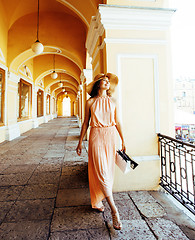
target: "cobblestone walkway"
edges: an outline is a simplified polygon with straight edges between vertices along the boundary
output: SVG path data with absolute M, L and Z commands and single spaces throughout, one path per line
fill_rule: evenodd
M 194 222 L 187 217 L 184 213 L 179 210 L 166 198 L 166 194 L 162 192 L 142 192 L 144 191 L 115 193 L 114 197 L 119 210 L 123 225 L 123 231 L 115 231 L 112 226 L 111 216 L 106 202 L 104 202 L 106 208 L 104 213 L 99 213 L 91 209 L 87 175 L 87 152 L 85 147 L 81 157 L 77 156 L 75 150 L 78 141 L 79 129 L 76 118 L 58 118 L 40 126 L 36 129 L 31 130 L 24 134 L 18 139 L 0 144 L 0 239 L 3 240 L 15 239 L 20 240 L 36 240 L 91 239 L 103 240 L 112 239 L 120 239 L 151 240 L 156 239 L 169 240 L 173 239 L 176 240 L 195 239 Z

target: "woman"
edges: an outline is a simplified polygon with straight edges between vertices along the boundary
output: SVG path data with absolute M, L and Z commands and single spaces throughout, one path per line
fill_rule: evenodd
M 88 164 L 89 184 L 92 208 L 96 209 L 103 213 L 104 207 L 102 201 L 105 197 L 110 207 L 113 221 L 113 227 L 118 230 L 122 229 L 122 224 L 120 220 L 118 211 L 114 203 L 112 191 L 115 162 L 116 150 L 116 139 L 115 134 L 117 129 L 118 132 L 122 141 L 122 150 L 126 150 L 120 123 L 117 116 L 117 112 L 115 104 L 111 98 L 110 99 L 111 94 L 118 83 L 118 77 L 115 75 L 110 73 L 104 74 L 102 73 L 97 75 L 91 83 L 87 87 L 87 91 L 91 97 L 86 103 L 85 112 L 85 118 L 82 127 L 79 142 L 76 150 L 78 155 L 81 156 L 82 146 L 82 141 L 89 125 L 89 121 L 91 118 L 91 127 L 89 139 L 88 158 Z

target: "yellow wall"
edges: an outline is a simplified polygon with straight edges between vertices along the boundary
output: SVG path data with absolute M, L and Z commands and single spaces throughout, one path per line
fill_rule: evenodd
M 6 17 L 4 9 L 2 5 L 2 3 L 0 0 L 0 17 L 1 15 L 0 20 L 0 48 L 2 52 L 5 59 L 5 61 L 4 63 L 1 59 L 1 55 L 0 58 L 0 63 L 6 64 L 7 60 L 7 48 L 8 32 L 8 28 L 7 24 Z
M 127 151 L 139 163 L 139 167 L 135 170 L 125 175 L 116 167 L 114 186 L 114 191 L 135 190 L 142 190 L 157 189 L 159 185 L 160 175 L 160 164 L 157 132 L 172 136 L 174 135 L 173 113 L 173 93 L 172 88 L 170 46 L 169 32 L 167 23 L 173 11 L 165 10 L 166 12 L 152 9 L 134 8 L 110 6 L 100 6 L 99 11 L 100 15 L 97 14 L 96 22 L 92 22 L 90 29 L 90 35 L 87 40 L 88 50 L 92 56 L 92 65 L 96 75 L 101 68 L 96 67 L 99 60 L 99 66 L 105 66 L 105 72 L 111 72 L 119 76 L 119 83 L 116 89 L 114 96 L 117 102 L 118 112 L 121 119 L 122 125 Z M 131 5 L 137 3 L 137 6 L 143 6 L 164 7 L 167 1 L 158 1 L 154 2 L 140 1 L 117 1 L 118 4 Z M 96 36 L 99 29 L 99 35 L 102 31 L 102 23 L 106 32 L 102 34 L 102 39 Z M 126 22 L 121 17 L 123 11 L 126 16 Z M 133 22 L 139 17 L 140 22 L 137 25 Z M 96 41 L 96 45 L 90 43 L 90 39 Z M 113 5 L 116 1 L 107 1 Z M 100 49 L 103 49 L 103 57 L 100 53 Z

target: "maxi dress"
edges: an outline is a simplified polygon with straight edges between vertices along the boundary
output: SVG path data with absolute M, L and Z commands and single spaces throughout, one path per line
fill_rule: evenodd
M 116 149 L 116 128 L 115 115 L 116 107 L 114 103 L 109 96 L 104 97 L 97 97 L 90 109 L 91 111 L 91 122 L 90 124 L 91 128 L 89 137 L 88 160 L 88 168 L 89 184 L 92 208 L 98 208 L 102 206 L 102 201 L 103 199 L 112 195 L 112 190 L 113 184 L 115 163 Z

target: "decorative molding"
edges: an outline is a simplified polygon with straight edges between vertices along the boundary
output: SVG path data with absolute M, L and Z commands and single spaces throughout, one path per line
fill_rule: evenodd
M 8 71 L 8 67 L 6 66 L 1 63 L 0 64 L 0 68 L 1 68 L 6 71 Z
M 92 17 L 88 33 L 86 43 L 86 47 L 88 51 L 90 56 L 92 56 L 93 53 L 99 37 L 103 35 L 104 29 L 103 25 L 102 25 L 99 13 L 97 13 L 96 17 L 94 16 Z
M 175 9 L 156 8 L 138 7 L 119 6 L 111 5 L 101 5 L 103 4 L 99 5 L 99 13 L 101 16 L 101 21 L 106 31 L 107 29 L 134 30 L 167 30 L 170 26 L 171 22 L 171 18 L 173 14 L 175 11 Z
M 150 44 L 154 45 L 155 44 L 160 45 L 164 45 L 168 44 L 168 41 L 167 40 L 153 39 L 126 39 L 122 38 L 124 39 L 118 38 L 105 38 L 104 41 L 107 45 L 107 43 L 116 44 L 142 44 L 142 45 L 146 44 Z
M 57 0 L 57 1 L 62 3 L 69 8 L 79 16 L 79 18 L 81 18 L 86 25 L 88 28 L 89 26 L 89 24 L 87 20 L 84 16 L 79 10 L 78 12 L 78 8 L 74 7 L 72 4 L 65 0 Z
M 160 156 L 158 155 L 153 155 L 149 156 L 136 156 L 132 157 L 135 161 L 139 162 L 148 161 L 159 161 L 160 160 Z
M 117 58 L 118 71 L 118 75 L 119 79 L 122 79 L 121 63 L 121 59 L 126 58 L 132 58 L 153 59 L 154 65 L 154 73 L 153 71 L 154 77 L 154 88 L 155 106 L 154 108 L 155 112 L 155 129 L 156 133 L 159 133 L 160 131 L 160 113 L 159 94 L 159 77 L 158 72 L 159 74 L 158 63 L 158 56 L 154 54 L 119 54 Z M 122 116 L 122 106 L 121 81 L 119 81 L 119 88 L 118 92 L 120 108 L 120 116 Z M 121 120 L 122 122 L 122 119 Z
M 32 74 L 29 68 L 27 67 L 29 66 L 23 65 L 23 70 L 21 69 L 20 68 L 19 72 L 26 76 L 32 80 L 33 80 Z
M 122 6 L 110 5 L 106 5 L 100 4 L 98 11 L 96 15 L 92 17 L 87 37 L 86 43 L 86 47 L 88 51 L 90 56 L 92 56 L 98 41 L 98 38 L 103 35 L 104 31 L 109 29 L 122 30 L 162 30 L 160 31 L 166 30 L 170 27 L 172 14 L 176 11 L 174 9 L 156 8 L 136 7 Z M 160 44 L 167 43 L 160 40 L 153 40 L 155 42 L 150 42 L 151 40 L 144 40 L 146 44 Z M 142 40 L 137 40 L 132 39 L 137 43 L 141 42 Z
M 19 76 L 12 72 L 8 72 L 8 80 L 12 82 L 17 83 L 20 81 L 20 76 Z
M 85 75 L 86 80 L 84 84 L 87 84 L 92 81 L 92 69 L 83 69 L 84 77 Z
M 104 48 L 106 44 L 105 40 L 104 42 L 103 40 L 102 44 L 97 47 L 95 52 L 93 56 L 93 59 L 92 59 L 91 63 L 92 65 L 95 60 L 99 51 L 100 50 Z
M 147 2 L 156 2 L 156 0 L 133 0 L 136 1 L 141 1 L 144 2 L 142 1 Z
M 95 72 L 99 65 L 99 61 L 98 61 L 93 70 L 93 72 Z
M 4 63 L 6 63 L 6 61 L 2 51 L 0 47 L 0 60 Z

